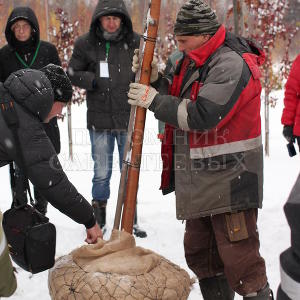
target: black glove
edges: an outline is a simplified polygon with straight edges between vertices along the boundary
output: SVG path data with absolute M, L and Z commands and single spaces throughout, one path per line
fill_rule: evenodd
M 285 137 L 289 144 L 287 146 L 290 157 L 292 157 L 296 155 L 296 151 L 295 149 L 294 144 L 297 140 L 298 147 L 300 152 L 300 136 L 297 136 L 293 135 L 293 126 L 289 125 L 285 125 L 283 129 L 283 136 Z
M 283 135 L 288 142 L 290 143 L 294 143 L 295 141 L 295 137 L 293 135 L 293 126 L 289 125 L 285 125 L 283 128 Z
M 298 136 L 294 136 L 293 135 L 294 139 L 296 139 L 299 149 L 300 152 L 300 137 Z

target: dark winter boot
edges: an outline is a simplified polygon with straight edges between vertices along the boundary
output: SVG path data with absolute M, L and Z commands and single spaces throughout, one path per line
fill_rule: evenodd
M 269 286 L 269 284 L 267 284 L 261 291 L 257 292 L 252 295 L 245 296 L 243 299 L 246 300 L 274 300 L 273 292 L 272 291 Z
M 103 229 L 106 224 L 106 211 L 107 201 L 103 201 L 93 200 L 92 203 L 92 205 L 94 212 L 96 220 L 101 229 Z
M 204 299 L 205 300 L 233 300 L 234 298 L 235 293 L 234 292 L 229 285 L 225 275 L 221 275 L 215 277 L 203 279 L 199 281 L 199 283 L 202 295 Z
M 137 223 L 137 208 L 135 211 L 134 223 L 133 228 L 133 233 L 136 237 L 145 238 L 147 237 L 147 235 L 146 231 L 140 228 Z

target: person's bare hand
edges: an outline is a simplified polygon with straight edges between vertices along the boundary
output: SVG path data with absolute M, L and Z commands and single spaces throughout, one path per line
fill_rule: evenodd
M 87 234 L 87 238 L 84 240 L 89 244 L 94 244 L 96 243 L 98 238 L 103 238 L 103 234 L 102 231 L 97 223 L 91 228 L 86 230 Z

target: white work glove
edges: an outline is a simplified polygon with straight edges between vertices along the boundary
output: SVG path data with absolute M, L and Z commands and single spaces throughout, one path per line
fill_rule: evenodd
M 151 64 L 152 72 L 151 70 L 150 83 L 151 83 L 155 82 L 158 78 L 159 77 L 158 72 L 158 58 L 155 56 L 154 56 Z M 140 67 L 139 54 L 139 49 L 135 49 L 134 52 L 134 54 L 132 62 L 132 72 L 136 74 Z
M 135 49 L 134 52 L 134 54 L 132 62 L 132 72 L 136 74 L 138 71 L 140 67 L 139 56 L 139 49 Z
M 128 103 L 135 106 L 139 106 L 147 109 L 151 104 L 158 93 L 155 88 L 143 84 L 135 83 L 131 83 L 130 85 L 130 89 L 128 93 Z

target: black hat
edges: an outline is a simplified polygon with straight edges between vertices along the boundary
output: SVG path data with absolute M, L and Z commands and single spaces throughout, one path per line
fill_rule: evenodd
M 179 36 L 204 35 L 214 35 L 217 31 L 221 25 L 218 21 L 216 15 L 213 11 L 208 4 L 201 0 L 190 0 L 182 6 L 178 13 L 176 21 L 174 28 L 174 33 Z
M 44 72 L 47 77 L 51 83 L 54 93 L 54 101 L 63 102 L 68 103 L 72 98 L 72 93 L 73 93 L 71 81 L 61 66 L 56 65 L 52 64 L 48 64 L 48 65 L 40 69 L 40 71 Z

